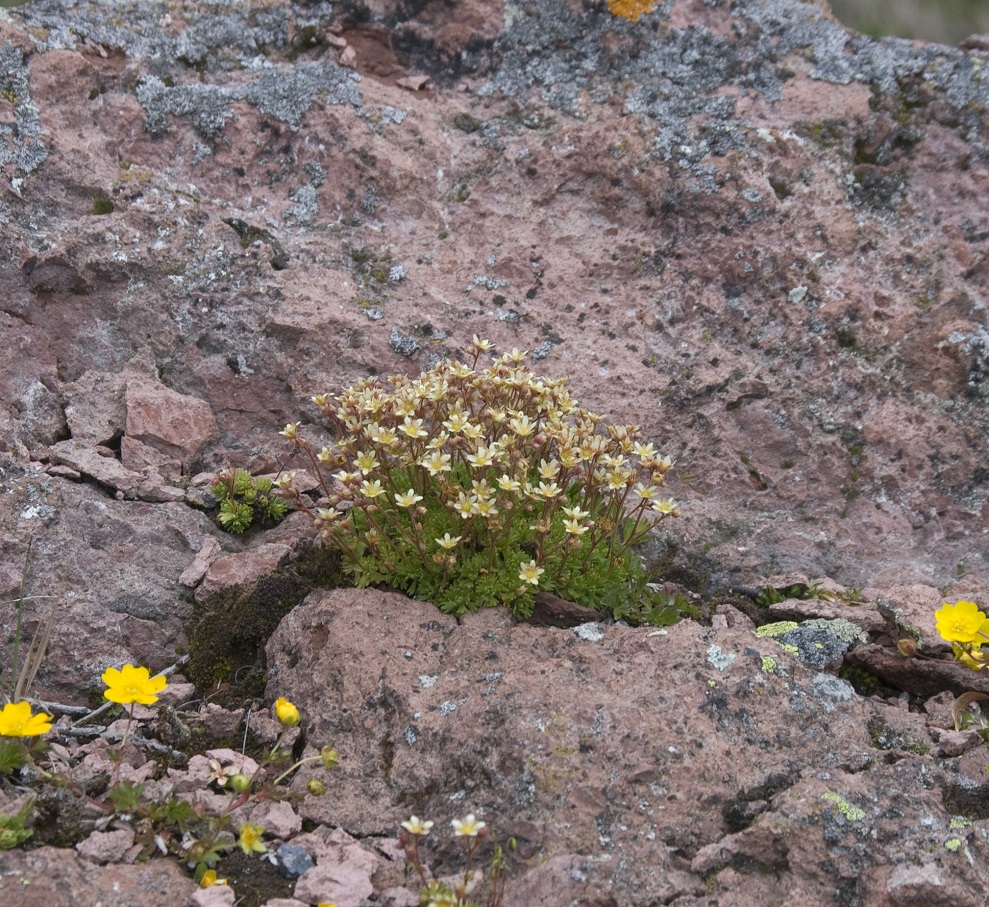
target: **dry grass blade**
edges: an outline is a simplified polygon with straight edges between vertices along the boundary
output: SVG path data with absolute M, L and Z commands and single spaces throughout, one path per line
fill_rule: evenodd
M 969 706 L 978 701 L 989 699 L 989 695 L 971 691 L 964 694 L 957 699 L 952 707 L 951 712 L 955 730 L 959 731 L 963 729 L 963 715 L 968 710 Z

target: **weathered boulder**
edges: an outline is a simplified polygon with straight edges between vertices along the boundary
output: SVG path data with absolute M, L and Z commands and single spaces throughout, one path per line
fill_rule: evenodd
M 902 904 L 914 885 L 972 905 L 981 904 L 986 883 L 983 824 L 986 786 L 975 756 L 941 759 L 928 755 L 944 732 L 919 715 L 875 697 L 863 698 L 844 680 L 799 663 L 776 642 L 750 632 L 705 628 L 687 620 L 667 630 L 608 626 L 595 633 L 514 624 L 505 611 L 491 610 L 454 620 L 428 605 L 386 592 L 340 590 L 312 595 L 284 619 L 267 647 L 271 696 L 284 695 L 300 706 L 311 744 L 333 743 L 342 759 L 332 778 L 334 796 L 307 800 L 301 808 L 306 817 L 363 835 L 381 834 L 412 813 L 438 822 L 426 845 L 442 871 L 455 871 L 459 850 L 446 832 L 451 819 L 475 811 L 502 841 L 515 837 L 522 863 L 551 863 L 510 883 L 510 902 L 533 904 L 589 903 L 701 905 L 709 884 L 719 904 L 807 900 L 820 904 Z M 903 875 L 903 863 L 924 868 L 924 882 Z

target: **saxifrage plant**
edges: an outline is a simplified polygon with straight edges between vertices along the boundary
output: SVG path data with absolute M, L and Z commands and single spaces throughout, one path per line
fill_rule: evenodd
M 642 562 L 632 551 L 660 521 L 679 514 L 677 503 L 661 494 L 672 461 L 641 440 L 638 426 L 604 424 L 603 417 L 577 406 L 563 379 L 540 378 L 522 364 L 527 354 L 514 349 L 480 369 L 477 360 L 492 344 L 474 336 L 468 362 L 444 361 L 418 377 L 363 378 L 337 395 L 326 393 L 312 398 L 328 421 L 334 441 L 318 450 L 292 422 L 281 432 L 307 457 L 325 499 L 315 506 L 287 473 L 275 485 L 315 518 L 322 537 L 338 548 L 358 587 L 385 583 L 457 615 L 487 606 L 506 605 L 519 617 L 530 615 L 538 589 L 637 623 L 673 623 L 679 611 L 649 588 Z

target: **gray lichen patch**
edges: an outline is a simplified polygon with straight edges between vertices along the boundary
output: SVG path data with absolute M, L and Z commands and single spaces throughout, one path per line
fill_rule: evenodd
M 236 100 L 245 100 L 263 113 L 288 125 L 294 130 L 300 129 L 303 115 L 318 101 L 325 105 L 351 104 L 358 108 L 362 99 L 356 84 L 359 76 L 332 63 L 300 64 L 289 70 L 266 70 L 244 86 L 225 86 L 200 83 L 170 86 L 156 76 L 147 76 L 138 83 L 136 95 L 146 113 L 145 124 L 150 133 L 159 134 L 168 130 L 167 116 L 189 116 L 198 135 L 208 140 L 216 137 L 233 114 L 230 105 Z
M 13 107 L 14 123 L 0 122 L 0 169 L 11 163 L 17 170 L 27 173 L 34 171 L 48 157 L 48 150 L 40 140 L 42 126 L 36 106 L 31 102 L 28 80 L 29 73 L 20 50 L 10 45 L 0 45 L 0 99 L 8 101 Z

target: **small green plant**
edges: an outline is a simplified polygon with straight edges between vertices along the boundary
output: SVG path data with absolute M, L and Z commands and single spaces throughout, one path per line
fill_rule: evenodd
M 221 473 L 211 487 L 211 491 L 220 504 L 219 521 L 223 528 L 232 533 L 242 534 L 257 520 L 280 521 L 288 511 L 284 500 L 272 491 L 273 483 L 265 477 L 254 477 L 241 467 Z
M 520 618 L 531 614 L 535 592 L 544 590 L 635 623 L 674 623 L 679 612 L 647 587 L 644 568 L 633 550 L 659 522 L 680 512 L 676 502 L 660 495 L 672 461 L 641 440 L 638 426 L 604 426 L 602 417 L 579 407 L 562 380 L 538 377 L 522 364 L 526 354 L 514 349 L 480 370 L 477 359 L 492 345 L 474 336 L 469 363 L 445 361 L 416 378 L 363 379 L 335 396 L 326 393 L 312 398 L 332 425 L 336 442 L 317 451 L 292 423 L 281 432 L 307 457 L 327 503 L 317 510 L 286 474 L 275 484 L 315 519 L 322 537 L 338 548 L 358 587 L 385 583 L 457 615 L 487 606 L 506 605 Z
M 19 846 L 30 838 L 34 832 L 26 826 L 33 808 L 35 798 L 31 795 L 16 813 L 10 816 L 0 812 L 0 851 L 9 850 Z
M 473 861 L 480 841 L 490 836 L 486 823 L 469 814 L 464 819 L 451 821 L 455 836 L 465 840 L 465 852 L 463 870 L 455 877 L 446 881 L 433 878 L 420 853 L 419 842 L 430 833 L 434 823 L 414 816 L 401 823 L 400 841 L 410 865 L 420 878 L 420 907 L 482 907 L 498 907 L 503 903 L 505 884 L 507 880 L 504 849 L 496 844 L 487 872 L 473 868 Z M 510 849 L 515 849 L 515 839 L 509 842 Z

